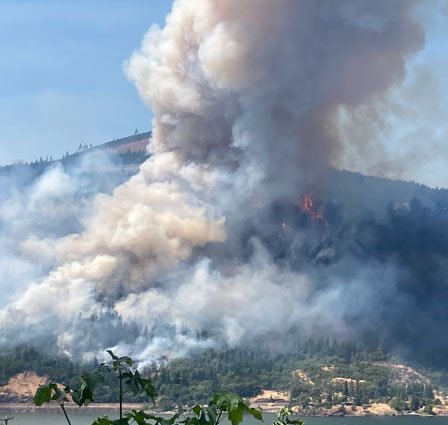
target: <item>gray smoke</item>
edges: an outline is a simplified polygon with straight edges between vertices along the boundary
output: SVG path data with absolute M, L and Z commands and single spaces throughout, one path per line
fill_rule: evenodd
M 103 152 L 94 152 L 83 156 L 81 160 L 66 168 L 60 163 L 55 163 L 47 168 L 41 175 L 35 169 L 27 170 L 23 167 L 10 167 L 10 172 L 1 170 L 0 179 L 1 195 L 0 202 L 0 257 L 2 276 L 0 283 L 3 296 L 0 304 L 3 308 L 13 294 L 21 294 L 33 279 L 42 279 L 47 275 L 55 259 L 52 245 L 61 238 L 82 231 L 84 222 L 93 212 L 93 202 L 98 193 L 111 193 L 114 187 L 124 180 L 119 168 Z
M 406 62 L 406 76 L 402 83 L 394 86 L 386 92 L 354 111 L 341 110 L 341 140 L 351 149 L 344 149 L 341 165 L 347 169 L 356 170 L 366 174 L 417 181 L 433 187 L 447 187 L 448 181 L 444 171 L 448 156 L 446 142 L 448 131 L 445 118 L 448 113 L 446 98 L 448 97 L 448 85 L 444 76 L 448 70 L 447 49 L 444 41 L 448 35 L 448 3 L 444 0 L 433 0 L 423 3 L 417 10 L 428 40 L 427 47 Z
M 109 194 L 99 194 L 91 203 L 94 212 L 79 220 L 81 228 L 55 239 L 36 234 L 22 243 L 27 258 L 44 254 L 54 265 L 46 278 L 39 275 L 18 290 L 0 314 L 2 333 L 10 337 L 29 325 L 37 335 L 47 332 L 57 335 L 59 345 L 70 352 L 94 350 L 115 346 L 147 361 L 168 353 L 175 356 L 197 347 L 219 344 L 236 344 L 244 338 L 269 332 L 298 328 L 307 333 L 325 333 L 337 336 L 355 336 L 360 328 L 372 326 L 348 320 L 362 312 L 372 318 L 381 299 L 394 297 L 397 270 L 382 268 L 379 277 L 375 261 L 362 266 L 348 254 L 337 266 L 328 268 L 293 267 L 287 262 L 277 262 L 259 236 L 253 235 L 246 255 L 240 237 L 250 221 L 257 227 L 265 226 L 262 213 L 278 199 L 295 202 L 299 194 L 324 182 L 328 167 L 337 163 L 344 153 L 339 124 L 340 110 L 355 111 L 404 79 L 406 60 L 423 45 L 424 33 L 412 13 L 418 0 L 221 0 L 176 0 L 164 28 L 153 27 L 146 35 L 139 51 L 133 54 L 127 65 L 128 75 L 155 114 L 150 150 L 152 155 L 142 166 L 138 174 Z M 102 331 L 88 333 L 79 330 L 90 326 L 92 316 Z M 297 234 L 291 244 L 299 248 L 306 243 L 304 234 Z M 135 337 L 125 337 L 127 327 L 135 324 Z M 206 339 L 196 339 L 195 332 L 207 331 Z M 146 327 L 152 332 L 140 333 Z

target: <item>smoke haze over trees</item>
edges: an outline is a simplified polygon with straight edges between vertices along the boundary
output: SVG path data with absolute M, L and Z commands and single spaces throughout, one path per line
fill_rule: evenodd
M 442 334 L 448 323 L 443 301 L 448 294 L 446 266 L 447 238 L 446 192 L 334 171 L 349 150 L 369 150 L 368 136 L 347 147 L 339 120 L 341 112 L 355 115 L 364 105 L 387 100 L 386 93 L 406 77 L 406 62 L 424 46 L 424 31 L 414 9 L 423 2 L 411 0 L 321 0 L 256 0 L 248 1 L 177 0 L 163 30 L 153 26 L 127 64 L 127 74 L 155 114 L 148 158 L 131 178 L 122 182 L 108 159 L 88 156 L 74 168 L 52 167 L 24 190 L 9 184 L 0 207 L 3 261 L 15 265 L 1 284 L 5 297 L 0 314 L 1 344 L 54 339 L 58 348 L 75 355 L 92 357 L 108 346 L 144 361 L 182 356 L 199 349 L 234 346 L 247 339 L 292 330 L 303 337 L 318 336 L 374 342 L 424 362 L 444 364 L 448 351 L 448 341 Z

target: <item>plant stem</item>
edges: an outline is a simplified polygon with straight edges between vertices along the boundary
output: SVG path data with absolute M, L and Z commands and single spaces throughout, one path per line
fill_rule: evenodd
M 60 408 L 61 407 L 63 411 L 67 421 L 69 425 L 71 425 L 71 423 L 68 416 L 64 406 L 63 404 L 60 404 Z
M 123 397 L 122 374 L 121 367 L 119 370 L 119 406 L 120 424 L 122 421 L 122 411 Z
M 215 424 L 218 425 L 220 423 L 222 414 L 222 410 L 220 410 L 217 418 Z

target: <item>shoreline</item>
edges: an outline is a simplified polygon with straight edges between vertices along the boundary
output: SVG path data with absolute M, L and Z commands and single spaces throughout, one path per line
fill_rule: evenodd
M 296 414 L 301 417 L 354 417 L 380 417 L 403 416 L 434 417 L 447 417 L 448 413 L 441 413 L 432 415 L 415 412 L 398 412 L 394 414 L 376 414 L 366 410 L 356 412 L 356 411 L 338 415 L 331 412 L 327 414 L 308 414 L 305 412 L 297 412 Z M 0 418 L 2 414 L 21 413 L 59 413 L 61 409 L 58 404 L 52 404 L 38 407 L 32 403 L 0 403 Z M 64 407 L 68 412 L 89 413 L 96 413 L 103 414 L 111 412 L 117 412 L 119 409 L 119 403 L 92 403 L 87 406 L 79 407 L 74 403 L 65 403 Z M 123 403 L 123 409 L 128 410 L 139 410 L 143 409 L 154 414 L 165 415 L 171 415 L 177 413 L 174 411 L 156 411 L 144 408 L 149 406 L 144 403 Z M 271 406 L 267 409 L 261 408 L 262 413 L 275 414 L 282 406 L 274 408 Z
M 18 413 L 52 413 L 61 411 L 60 405 L 56 403 L 48 404 L 44 406 L 37 406 L 32 403 L 0 403 L 0 414 L 5 413 L 17 412 Z M 114 412 L 119 410 L 119 403 L 92 403 L 87 406 L 78 407 L 75 403 L 68 402 L 64 404 L 66 411 L 73 412 L 79 411 L 80 412 L 100 412 L 98 413 Z M 147 404 L 141 403 L 123 403 L 123 409 L 128 410 L 137 410 L 144 409 Z

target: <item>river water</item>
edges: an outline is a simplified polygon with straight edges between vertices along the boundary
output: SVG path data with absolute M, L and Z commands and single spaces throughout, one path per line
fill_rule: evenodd
M 304 418 L 306 425 L 403 425 L 448 425 L 448 417 L 429 417 L 407 416 L 398 416 L 396 417 L 356 417 L 326 418 L 310 417 Z M 18 413 L 14 414 L 15 419 L 10 421 L 8 425 L 68 425 L 63 414 L 37 412 L 39 413 Z M 70 417 L 72 425 L 90 425 L 98 415 L 92 412 L 82 413 L 70 413 Z M 270 425 L 275 419 L 275 415 L 271 414 L 264 414 L 264 423 Z M 242 425 L 260 425 L 260 422 L 247 418 Z M 112 418 L 116 418 L 115 414 L 111 414 Z M 0 415 L 0 418 L 4 417 Z

